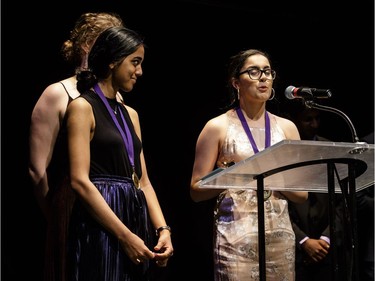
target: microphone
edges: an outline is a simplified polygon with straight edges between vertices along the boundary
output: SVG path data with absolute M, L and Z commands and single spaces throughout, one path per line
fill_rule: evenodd
M 301 98 L 305 99 L 324 98 L 329 98 L 333 95 L 332 94 L 329 89 L 321 89 L 311 88 L 305 87 L 297 88 L 293 86 L 288 86 L 284 92 L 285 96 L 289 99 Z

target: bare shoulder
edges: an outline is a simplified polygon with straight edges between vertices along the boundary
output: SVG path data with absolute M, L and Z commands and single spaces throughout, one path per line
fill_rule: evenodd
M 127 105 L 124 105 L 130 116 L 132 120 L 137 119 L 138 121 L 138 115 L 137 111 L 133 108 Z
M 220 128 L 226 127 L 227 122 L 227 118 L 225 113 L 222 114 L 217 116 L 207 121 L 206 125 L 204 126 L 206 127 L 214 129 L 215 128 L 219 129 Z
M 57 116 L 61 117 L 64 115 L 66 108 L 68 104 L 69 98 L 63 86 L 60 82 L 56 82 L 47 86 L 42 93 L 38 99 L 34 107 L 32 115 L 34 119 L 34 117 L 37 119 L 48 119 L 53 118 Z
M 70 77 L 60 81 L 59 84 L 61 84 L 61 86 L 63 86 L 65 94 L 69 95 L 72 99 L 74 99 L 80 95 L 80 93 L 77 89 L 77 81 L 75 76 L 71 76 L 73 77 Z
M 84 98 L 80 97 L 75 98 L 77 99 L 72 100 L 72 101 L 68 106 L 68 112 L 76 112 L 84 114 L 91 111 L 92 113 L 92 108 L 90 103 Z
M 290 126 L 295 127 L 295 126 L 294 122 L 289 119 L 276 115 L 273 114 L 273 115 L 279 125 L 288 127 Z
M 214 136 L 218 136 L 221 138 L 225 134 L 228 123 L 227 117 L 225 113 L 220 115 L 219 115 L 207 121 L 201 133 L 201 135 Z
M 124 104 L 125 107 L 128 112 L 132 122 L 135 127 L 136 131 L 140 134 L 140 123 L 138 113 L 135 109 L 129 106 Z
M 39 100 L 43 100 L 48 101 L 55 103 L 61 100 L 68 100 L 68 97 L 65 90 L 63 86 L 60 82 L 56 82 L 54 83 L 49 85 L 45 88 L 40 97 Z
M 141 135 L 141 131 L 140 127 L 141 127 L 138 114 L 137 111 L 133 108 L 129 106 L 124 104 L 125 107 L 128 112 L 132 122 L 134 126 L 134 128 L 139 138 L 142 139 Z
M 62 100 L 67 101 L 69 96 L 74 99 L 75 98 L 80 95 L 76 87 L 76 79 L 71 77 L 51 84 L 47 86 L 43 92 L 41 97 L 45 97 L 52 100 Z
M 278 125 L 280 126 L 284 133 L 287 139 L 300 139 L 299 133 L 297 128 L 294 122 L 289 119 L 276 115 L 272 114 L 272 115 L 275 119 Z
M 90 131 L 91 137 L 94 133 L 96 122 L 91 104 L 83 97 L 78 97 L 69 103 L 66 114 L 67 118 L 67 123 L 68 131 L 74 133 L 70 135 L 85 134 Z

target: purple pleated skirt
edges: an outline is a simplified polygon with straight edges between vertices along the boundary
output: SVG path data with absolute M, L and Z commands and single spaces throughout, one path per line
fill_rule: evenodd
M 108 232 L 95 220 L 92 217 L 81 203 L 79 199 L 77 199 L 73 208 L 69 228 L 68 253 L 68 281 L 148 281 L 150 277 L 150 262 L 146 262 L 135 265 L 128 257 L 121 247 L 118 239 Z M 153 233 L 146 201 L 143 191 L 135 187 L 131 179 L 122 177 L 112 176 L 99 176 L 91 179 L 113 211 L 130 230 L 144 240 L 145 243 L 151 250 L 153 246 Z

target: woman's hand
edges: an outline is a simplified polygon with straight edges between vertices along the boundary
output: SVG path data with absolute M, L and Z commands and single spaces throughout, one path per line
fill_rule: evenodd
M 154 259 L 156 260 L 156 264 L 160 267 L 164 267 L 167 266 L 167 263 L 170 257 L 173 256 L 174 249 L 173 248 L 171 240 L 171 234 L 169 230 L 164 230 L 159 233 L 159 237 L 157 245 L 154 247 L 155 253 L 154 252 L 155 255 Z

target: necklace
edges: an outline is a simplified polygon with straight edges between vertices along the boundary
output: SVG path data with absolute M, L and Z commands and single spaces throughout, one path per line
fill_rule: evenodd
M 118 114 L 119 110 L 118 103 L 116 99 L 112 99 L 106 98 L 107 101 L 110 107 L 116 116 Z
M 254 152 L 254 154 L 259 152 L 259 150 L 256 144 L 250 129 L 246 120 L 240 107 L 237 107 L 236 110 L 238 116 L 246 133 L 248 137 Z M 270 120 L 267 111 L 265 111 L 265 148 L 269 147 L 270 145 L 271 136 L 270 127 Z M 264 201 L 265 201 L 271 196 L 272 192 L 271 190 L 264 190 Z

